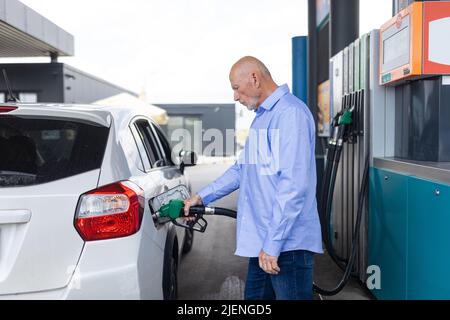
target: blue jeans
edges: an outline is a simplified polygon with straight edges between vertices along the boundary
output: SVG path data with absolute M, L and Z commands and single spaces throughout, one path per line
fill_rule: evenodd
M 263 271 L 259 266 L 259 262 L 258 258 L 250 258 L 245 291 L 245 300 L 313 300 L 313 276 L 314 254 L 308 251 L 299 250 L 280 253 L 278 260 L 278 264 L 281 270 L 278 275 L 270 275 Z

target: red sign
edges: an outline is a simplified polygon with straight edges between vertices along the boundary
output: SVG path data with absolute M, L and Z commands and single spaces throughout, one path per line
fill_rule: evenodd
M 424 50 L 423 73 L 426 74 L 450 74 L 450 47 L 448 43 L 450 36 L 450 2 L 446 1 L 442 2 L 424 2 Z

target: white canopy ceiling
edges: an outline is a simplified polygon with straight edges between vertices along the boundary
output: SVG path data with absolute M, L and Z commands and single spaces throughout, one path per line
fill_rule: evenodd
M 25 57 L 48 56 L 52 53 L 62 56 L 72 56 L 74 53 L 74 37 L 70 34 L 22 3 L 16 0 L 0 0 L 0 57 Z

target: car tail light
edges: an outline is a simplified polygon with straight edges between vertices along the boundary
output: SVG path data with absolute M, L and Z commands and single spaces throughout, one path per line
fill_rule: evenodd
M 79 201 L 75 218 L 75 227 L 82 238 L 86 241 L 91 241 L 102 240 L 126 237 L 134 234 L 139 231 L 143 217 L 145 202 L 144 192 L 135 184 L 129 181 L 124 181 L 101 187 L 82 195 Z
M 18 107 L 12 106 L 0 106 L 0 113 L 7 113 L 15 110 L 19 108 Z

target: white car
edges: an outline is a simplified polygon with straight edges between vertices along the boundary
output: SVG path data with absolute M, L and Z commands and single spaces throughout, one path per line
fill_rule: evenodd
M 177 268 L 182 254 L 190 250 L 194 238 L 191 230 L 176 227 L 171 223 L 159 224 L 152 216 L 163 205 L 172 199 L 184 199 L 190 196 L 190 185 L 183 173 L 185 166 L 195 165 L 195 154 L 187 151 L 184 158 L 172 157 L 169 143 L 159 127 L 154 123 L 145 108 L 112 108 L 78 105 L 20 104 L 0 104 L 0 299 L 175 299 L 177 295 Z

